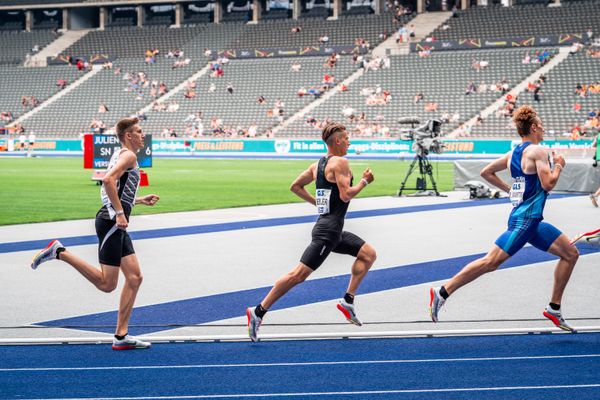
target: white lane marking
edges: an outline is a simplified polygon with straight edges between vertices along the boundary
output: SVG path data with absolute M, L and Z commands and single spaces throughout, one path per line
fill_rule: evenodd
M 573 389 L 586 388 L 600 388 L 600 384 L 564 385 L 530 386 L 489 387 L 469 388 L 454 388 L 432 389 L 411 389 L 389 390 L 357 391 L 323 392 L 304 392 L 249 394 L 225 394 L 203 395 L 171 396 L 131 397 L 109 397 L 87 398 L 60 398 L 63 400 L 152 400 L 175 399 L 196 399 L 219 398 L 245 398 L 268 397 L 290 397 L 323 396 L 356 395 L 401 394 L 426 393 L 470 392 L 501 391 L 537 390 Z M 24 400 L 56 400 L 52 398 L 26 399 Z
M 47 371 L 81 371 L 112 370 L 175 369 L 197 369 L 220 368 L 238 368 L 261 367 L 279 367 L 286 366 L 291 367 L 314 366 L 339 365 L 391 364 L 429 363 L 446 362 L 494 361 L 535 360 L 569 359 L 588 358 L 599 358 L 600 354 L 583 354 L 579 355 L 558 355 L 536 356 L 491 357 L 455 358 L 423 359 L 395 360 L 373 360 L 339 361 L 300 362 L 260 363 L 228 364 L 203 364 L 181 365 L 158 365 L 124 366 L 72 367 L 51 367 L 29 368 L 0 368 L 0 372 L 24 372 Z

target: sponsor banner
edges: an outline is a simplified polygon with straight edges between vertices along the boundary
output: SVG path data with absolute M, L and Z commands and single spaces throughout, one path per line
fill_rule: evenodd
M 325 144 L 318 139 L 163 139 L 152 140 L 149 134 L 145 139 L 145 146 L 138 154 L 138 161 L 141 167 L 150 167 L 152 163 L 152 154 L 208 154 L 213 153 L 230 154 L 256 153 L 268 155 L 321 154 L 326 152 Z M 444 140 L 444 154 L 461 155 L 504 154 L 521 142 L 517 140 Z M 349 154 L 359 155 L 414 154 L 412 141 L 390 139 L 386 140 L 351 139 Z M 90 155 L 86 168 L 105 168 L 115 149 L 121 148 L 115 135 L 86 135 L 84 157 Z M 567 141 L 548 140 L 541 144 L 564 155 L 574 154 L 583 152 L 590 155 L 596 154 L 591 140 Z M 84 148 L 84 140 L 40 140 L 35 142 L 35 149 L 42 151 L 67 151 L 82 152 Z M 18 139 L 10 139 L 14 145 L 14 149 L 18 149 Z M 7 142 L 0 140 L 0 146 L 7 148 Z
M 219 57 L 225 56 L 226 58 L 233 59 L 262 58 L 297 57 L 300 56 L 313 56 L 328 55 L 335 53 L 342 55 L 355 54 L 367 54 L 367 49 L 357 46 L 309 46 L 307 47 L 281 48 L 242 49 L 231 49 L 221 50 L 217 52 Z
M 410 48 L 411 52 L 416 52 L 428 50 L 462 50 L 488 48 L 534 47 L 547 46 L 570 45 L 574 43 L 580 43 L 584 41 L 583 34 L 565 34 L 561 35 L 553 35 L 522 37 L 514 37 L 499 39 L 473 38 L 471 39 L 461 39 L 457 41 L 449 40 L 445 41 L 441 40 L 433 42 L 425 42 L 411 43 Z
M 113 154 L 121 149 L 121 146 L 116 135 L 93 135 L 93 155 L 91 168 L 98 169 L 104 169 L 108 167 L 108 164 Z M 152 167 L 152 135 L 144 136 L 144 147 L 137 153 L 138 163 L 140 167 L 145 168 Z M 88 163 L 84 163 L 85 167 L 89 165 Z M 84 157 L 90 157 L 87 153 Z

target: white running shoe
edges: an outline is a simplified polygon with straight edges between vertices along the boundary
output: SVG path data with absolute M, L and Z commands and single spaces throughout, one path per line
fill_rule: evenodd
M 554 323 L 554 325 L 563 330 L 574 333 L 576 332 L 574 328 L 569 325 L 564 319 L 560 310 L 553 310 L 550 306 L 546 306 L 545 311 L 544 309 L 543 315 Z
M 343 299 L 342 298 L 337 305 L 338 310 L 340 310 L 344 315 L 348 322 L 358 326 L 362 326 L 362 322 L 357 318 L 354 306 L 353 304 L 348 303 Z
M 142 341 L 127 334 L 121 341 L 115 337 L 113 339 L 112 350 L 125 350 L 142 349 L 146 349 L 151 347 L 151 343 Z
M 430 288 L 430 298 L 429 309 L 431 318 L 433 322 L 438 322 L 438 313 L 444 304 L 446 300 L 439 294 L 441 287 L 437 287 L 435 288 Z
M 32 259 L 31 268 L 35 270 L 40 264 L 57 258 L 57 250 L 64 247 L 59 240 L 53 240 L 43 249 L 38 252 Z
M 258 317 L 255 312 L 254 308 L 248 307 L 246 311 L 247 318 L 248 322 L 247 322 L 249 338 L 254 342 L 258 342 L 258 336 L 257 338 L 258 331 L 262 322 L 262 318 Z

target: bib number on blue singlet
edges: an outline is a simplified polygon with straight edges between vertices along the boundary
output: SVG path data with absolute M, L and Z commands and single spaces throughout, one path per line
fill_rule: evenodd
M 511 187 L 510 194 L 510 199 L 513 207 L 518 207 L 523 201 L 525 190 L 525 182 L 524 177 L 518 177 L 513 183 Z
M 317 189 L 315 199 L 316 199 L 317 213 L 320 215 L 324 215 L 330 213 L 330 203 L 331 189 Z

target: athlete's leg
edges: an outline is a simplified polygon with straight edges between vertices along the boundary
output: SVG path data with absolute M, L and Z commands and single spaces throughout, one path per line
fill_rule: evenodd
M 542 251 L 546 251 L 560 258 L 556 266 L 554 274 L 554 284 L 552 293 L 551 302 L 560 306 L 563 293 L 579 256 L 579 253 L 576 247 L 571 245 L 569 240 L 565 234 L 550 224 L 545 222 L 541 222 L 538 228 L 537 233 L 529 242 L 534 246 Z
M 117 287 L 119 270 L 118 266 L 114 266 L 103 264 L 101 262 L 101 268 L 99 269 L 67 250 L 65 250 L 59 253 L 58 259 L 64 261 L 70 265 L 101 291 L 108 293 L 112 292 Z
M 362 246 L 352 266 L 351 272 L 351 276 L 347 291 L 350 295 L 355 295 L 358 288 L 364 278 L 375 261 L 377 256 L 374 248 L 366 242 Z
M 560 258 L 555 269 L 554 276 L 554 284 L 552 293 L 551 302 L 557 304 L 561 304 L 561 299 L 575 265 L 579 257 L 579 253 L 576 247 L 570 245 L 569 240 L 563 233 L 555 241 L 548 250 L 549 253 L 556 255 Z
M 443 286 L 448 294 L 449 295 L 465 285 L 471 282 L 484 274 L 495 270 L 505 261 L 511 256 L 497 245 L 494 245 L 490 251 L 483 257 L 469 263 L 457 274 L 446 283 Z
M 143 279 L 140 268 L 139 262 L 135 254 L 131 254 L 122 258 L 121 265 L 121 269 L 125 277 L 125 282 L 120 299 L 117 324 L 115 335 L 125 335 L 128 331 L 128 325 L 135 299 Z
M 296 285 L 303 282 L 314 270 L 300 262 L 297 267 L 292 270 L 278 279 L 270 291 L 260 304 L 267 311 L 273 304 Z

